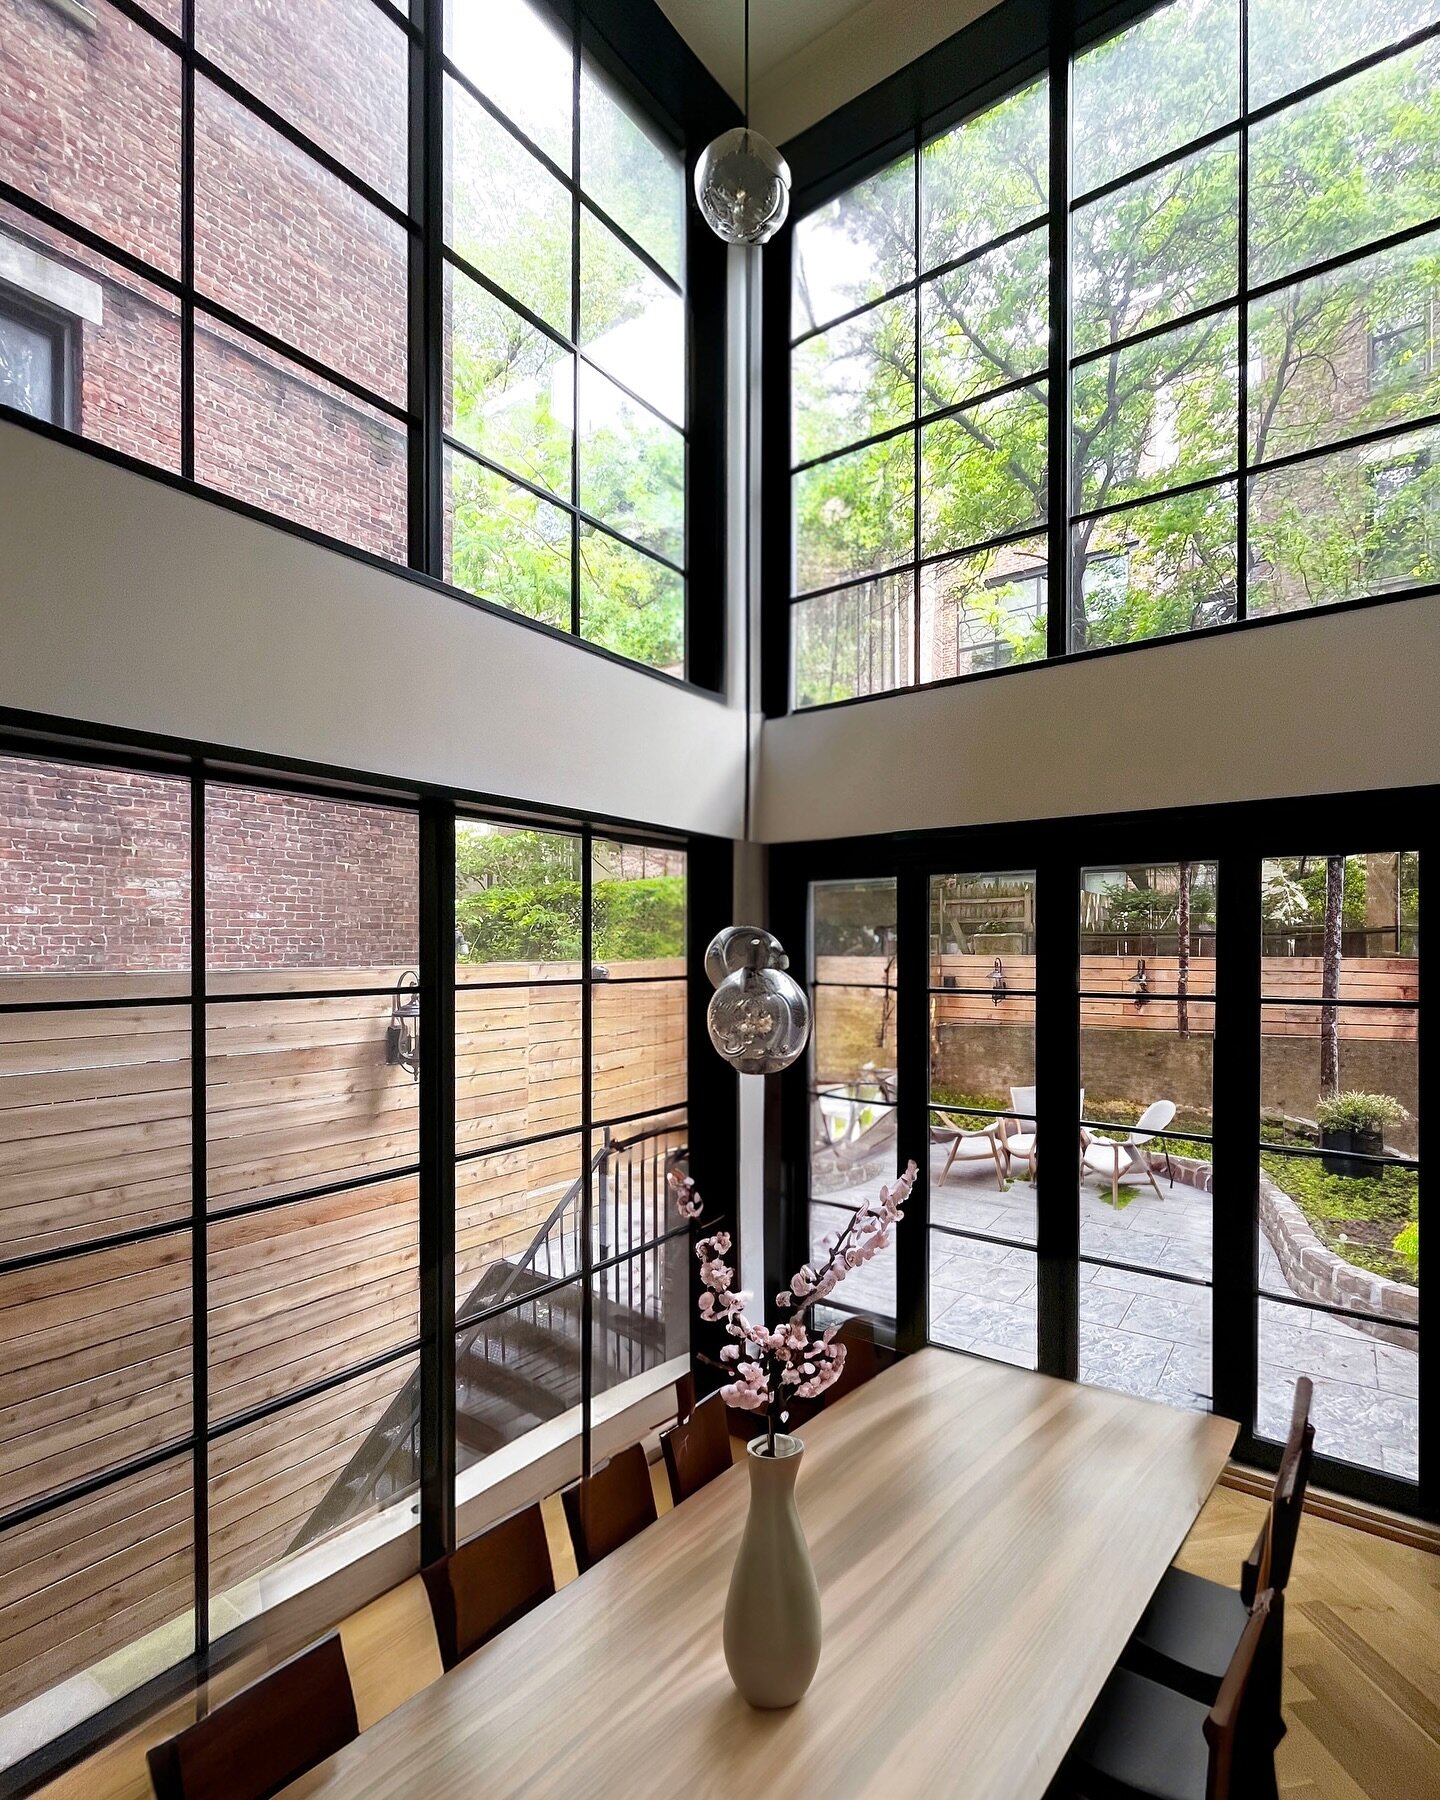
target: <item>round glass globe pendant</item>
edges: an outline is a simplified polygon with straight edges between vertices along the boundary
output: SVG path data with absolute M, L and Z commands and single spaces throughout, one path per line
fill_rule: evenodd
M 749 128 L 749 0 L 744 1 L 744 102 L 745 124 L 722 133 L 706 148 L 697 162 L 694 178 L 696 201 L 707 223 L 723 242 L 744 245 L 764 245 L 784 223 L 789 209 L 791 177 L 787 162 L 770 142 Z
M 810 1009 L 807 995 L 788 973 L 788 960 L 778 940 L 760 928 L 730 927 L 715 936 L 705 954 L 705 969 L 715 989 L 707 1010 L 707 1027 L 714 1049 L 741 1074 L 762 1075 L 780 1072 L 801 1056 L 810 1035 Z

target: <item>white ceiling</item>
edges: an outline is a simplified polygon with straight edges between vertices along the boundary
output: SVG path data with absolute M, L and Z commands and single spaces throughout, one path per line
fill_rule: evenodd
M 868 0 L 751 0 L 751 81 L 795 55 L 839 23 L 868 4 Z M 657 0 L 661 8 L 703 62 L 738 102 L 742 94 L 744 0 Z

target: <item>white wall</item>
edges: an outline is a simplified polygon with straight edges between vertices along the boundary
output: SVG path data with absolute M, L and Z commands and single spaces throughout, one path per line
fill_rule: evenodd
M 778 720 L 767 725 L 762 742 L 760 837 L 780 841 L 1440 782 L 1440 598 L 1431 597 L 1087 660 L 1011 672 L 991 679 Z
M 0 428 L 0 705 L 197 740 L 725 836 L 738 835 L 743 787 L 743 715 L 722 702 L 649 677 L 429 589 L 9 424 Z

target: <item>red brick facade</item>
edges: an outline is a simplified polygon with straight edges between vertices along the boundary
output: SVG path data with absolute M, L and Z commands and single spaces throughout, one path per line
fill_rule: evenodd
M 0 759 L 0 972 L 185 972 L 190 964 L 190 790 L 184 780 L 13 758 Z M 381 968 L 414 963 L 418 952 L 417 821 L 411 812 L 276 792 L 215 786 L 207 793 L 206 838 L 208 965 L 215 969 Z

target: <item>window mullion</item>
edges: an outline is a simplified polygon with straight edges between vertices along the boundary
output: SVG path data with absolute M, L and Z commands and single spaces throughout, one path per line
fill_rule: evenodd
M 1049 291 L 1050 347 L 1048 398 L 1047 488 L 1049 497 L 1046 655 L 1050 658 L 1065 657 L 1071 646 L 1071 613 L 1076 597 L 1071 595 L 1069 451 L 1070 447 L 1070 206 L 1071 166 L 1070 143 L 1071 9 L 1057 0 L 1051 0 L 1048 85 L 1049 116 Z

